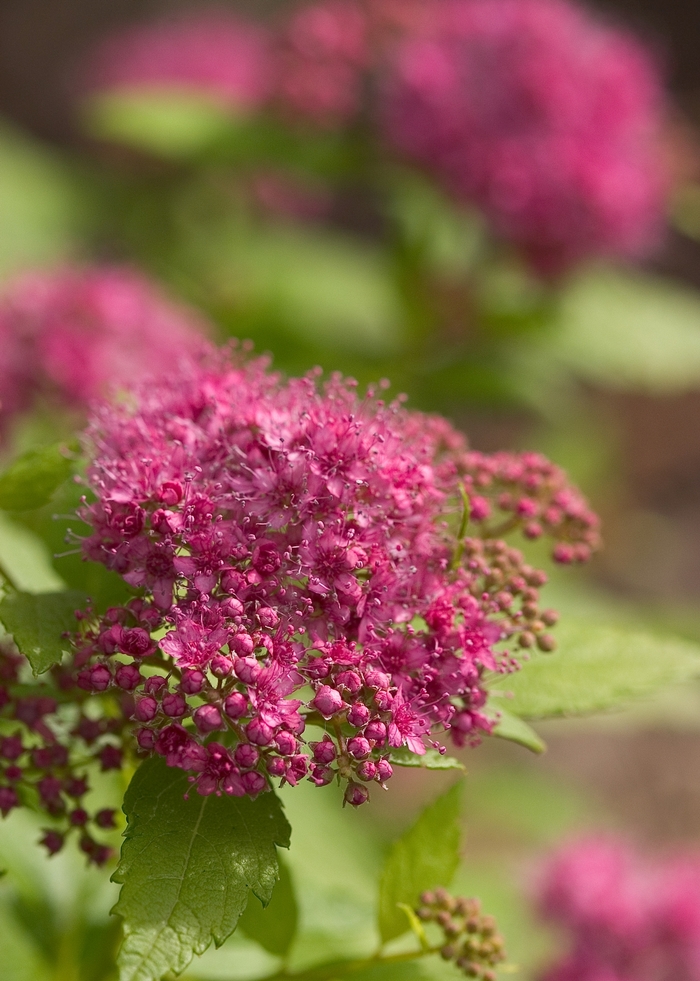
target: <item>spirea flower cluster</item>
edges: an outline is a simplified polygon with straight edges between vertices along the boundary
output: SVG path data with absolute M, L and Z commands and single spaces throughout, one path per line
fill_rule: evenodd
M 393 53 L 393 69 L 387 77 L 383 115 L 387 137 L 400 153 L 429 169 L 455 197 L 479 206 L 502 237 L 523 247 L 538 266 L 559 269 L 589 255 L 640 255 L 653 246 L 661 231 L 665 180 L 659 145 L 663 100 L 657 67 L 639 43 L 628 34 L 598 22 L 568 0 L 447 0 L 435 6 L 433 20 L 419 32 L 402 40 Z
M 75 409 L 84 415 L 90 402 L 114 388 L 125 387 L 145 377 L 163 371 L 172 361 L 174 351 L 178 357 L 194 356 L 201 347 L 205 324 L 197 314 L 168 300 L 155 285 L 139 273 L 125 267 L 87 266 L 23 273 L 9 283 L 0 296 L 0 423 L 4 428 L 18 412 L 28 409 L 40 399 L 52 407 Z
M 561 961 L 544 973 L 542 981 L 694 981 L 700 976 L 700 857 L 693 855 L 676 856 L 665 860 L 650 861 L 636 854 L 625 842 L 608 838 L 591 838 L 573 843 L 554 856 L 544 874 L 540 899 L 541 909 L 547 919 L 565 928 L 571 937 L 571 948 Z
M 360 399 L 354 382 L 336 376 L 321 386 L 316 373 L 287 382 L 269 371 L 265 360 L 214 353 L 142 388 L 131 402 L 98 409 L 87 434 L 92 464 L 87 477 L 96 500 L 81 511 L 92 532 L 83 542 L 84 556 L 119 573 L 134 590 L 134 599 L 97 620 L 86 615 L 76 642 L 72 681 L 86 693 L 116 692 L 126 707 L 140 749 L 190 773 L 198 793 L 258 794 L 275 778 L 293 785 L 305 777 L 320 787 L 337 778 L 345 783 L 345 800 L 355 806 L 367 800 L 371 783 L 385 784 L 392 774 L 391 754 L 402 749 L 421 755 L 446 731 L 459 746 L 493 729 L 486 711 L 488 676 L 518 668 L 517 653 L 535 645 L 551 651 L 554 611 L 539 609 L 539 590 L 547 578 L 499 537 L 518 528 L 533 539 L 547 532 L 554 540 L 554 557 L 564 562 L 586 560 L 597 543 L 597 519 L 558 468 L 536 454 L 490 456 L 472 451 L 447 421 L 386 404 L 372 392 Z
M 175 90 L 206 95 L 224 106 L 237 112 L 254 110 L 266 101 L 274 84 L 274 65 L 268 33 L 263 26 L 244 19 L 221 7 L 195 13 L 191 12 L 160 21 L 134 26 L 110 35 L 93 50 L 83 70 L 82 84 L 90 91 L 142 89 L 161 91 Z

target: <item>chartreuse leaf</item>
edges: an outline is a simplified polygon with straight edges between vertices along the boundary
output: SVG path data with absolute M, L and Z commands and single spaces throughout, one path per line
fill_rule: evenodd
M 634 698 L 650 694 L 667 685 L 681 682 L 700 675 L 700 646 L 678 638 L 658 636 L 617 626 L 598 625 L 589 621 L 568 619 L 557 628 L 558 653 L 533 657 L 519 672 L 498 681 L 499 687 L 512 692 L 513 698 L 508 700 L 508 709 L 527 718 L 543 718 L 591 713 L 612 708 Z
M 251 939 L 256 941 L 268 952 L 283 957 L 288 953 L 296 933 L 298 922 L 298 910 L 294 888 L 289 870 L 286 864 L 278 859 L 279 871 L 279 880 L 274 890 L 271 901 L 267 907 L 251 898 L 239 922 L 241 930 Z
M 379 893 L 379 929 L 382 941 L 386 942 L 406 932 L 410 925 L 401 904 L 413 907 L 417 904 L 420 894 L 425 890 L 448 885 L 453 876 L 459 862 L 460 830 L 459 824 L 461 785 L 457 784 L 425 809 L 416 822 L 392 847 L 388 855 L 381 875 Z
M 73 463 L 66 455 L 64 444 L 53 445 L 31 450 L 18 457 L 7 469 L 0 474 L 0 508 L 11 511 L 22 511 L 31 510 L 41 507 L 49 501 L 55 491 L 71 474 Z
M 193 791 L 185 773 L 176 768 L 168 768 L 162 759 L 150 758 L 137 769 L 122 804 L 128 820 L 119 865 L 112 879 L 122 885 L 120 897 L 113 911 L 124 919 L 124 939 L 118 958 L 121 981 L 157 981 L 169 972 L 180 974 L 195 955 L 203 953 L 213 940 L 218 947 L 232 934 L 253 892 L 264 905 L 270 902 L 278 875 L 277 846 L 288 847 L 291 831 L 278 798 L 270 791 L 254 799 L 212 795 L 204 798 Z
M 536 732 L 521 717 L 496 704 L 497 721 L 492 734 L 497 737 L 516 743 L 538 754 L 546 751 L 546 745 Z M 495 712 L 491 717 L 496 718 Z M 493 704 L 489 707 L 493 710 Z
M 587 271 L 573 280 L 563 294 L 559 319 L 560 331 L 548 339 L 549 352 L 580 376 L 599 384 L 615 388 L 641 388 L 662 393 L 696 387 L 700 377 L 700 293 L 671 281 L 652 276 L 603 269 Z
M 66 588 L 66 584 L 52 565 L 51 554 L 47 545 L 39 536 L 29 529 L 19 524 L 7 514 L 0 512 L 0 568 L 13 587 L 21 592 L 34 593 L 54 592 Z
M 399 766 L 421 768 L 432 770 L 441 770 L 456 769 L 464 771 L 465 767 L 460 761 L 448 755 L 443 755 L 437 750 L 429 748 L 423 756 L 411 752 L 407 747 L 399 747 L 391 751 L 390 758 L 391 763 Z
M 0 603 L 0 620 L 8 632 L 12 634 L 19 650 L 27 657 L 35 675 L 41 674 L 60 661 L 65 653 L 71 649 L 65 634 L 76 630 L 75 611 L 85 607 L 88 598 L 83 593 L 75 590 L 66 590 L 61 592 L 35 594 L 16 592 L 9 593 Z
M 165 158 L 179 160 L 198 155 L 226 135 L 235 124 L 232 115 L 215 100 L 195 91 L 149 88 L 122 89 L 93 96 L 86 104 L 83 111 L 84 121 L 91 134 L 99 138 L 126 144 Z

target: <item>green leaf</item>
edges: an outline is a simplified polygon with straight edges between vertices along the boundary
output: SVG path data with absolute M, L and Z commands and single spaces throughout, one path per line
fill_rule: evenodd
M 579 376 L 598 384 L 617 389 L 639 388 L 662 393 L 696 387 L 700 381 L 700 292 L 653 276 L 604 270 L 585 273 L 574 280 L 564 294 L 560 312 L 560 331 L 547 340 L 550 352 Z
M 443 755 L 437 750 L 431 748 L 426 750 L 425 756 L 413 753 L 406 747 L 400 747 L 391 750 L 390 762 L 395 765 L 406 767 L 422 768 L 430 770 L 445 770 L 456 769 L 464 771 L 465 767 L 460 761 L 448 755 Z
M 9 515 L 0 512 L 0 568 L 15 589 L 21 592 L 34 593 L 54 592 L 64 589 L 66 585 L 54 568 L 51 561 L 51 554 L 45 542 L 30 530 L 11 519 Z
M 15 592 L 9 593 L 0 603 L 0 620 L 8 632 L 12 634 L 19 650 L 27 657 L 35 675 L 39 675 L 61 660 L 64 654 L 70 651 L 70 643 L 63 635 L 76 630 L 75 611 L 85 607 L 87 597 L 79 591 L 67 590 L 63 592 L 35 594 Z
M 212 795 L 204 798 L 193 791 L 185 773 L 176 768 L 168 768 L 163 760 L 154 757 L 141 764 L 128 787 L 123 806 L 128 821 L 119 865 L 112 879 L 123 886 L 114 911 L 124 919 L 124 939 L 118 958 L 121 981 L 156 981 L 169 972 L 180 974 L 195 955 L 203 953 L 212 941 L 219 947 L 234 930 L 252 892 L 265 904 L 270 902 L 279 872 L 275 845 L 288 847 L 291 831 L 278 798 L 270 791 L 254 799 Z
M 384 943 L 404 933 L 410 926 L 399 903 L 414 907 L 423 891 L 440 886 L 448 886 L 459 862 L 460 832 L 459 822 L 461 786 L 457 784 L 425 809 L 416 822 L 392 847 L 387 857 L 380 880 L 378 917 L 381 938 Z
M 518 672 L 498 681 L 499 687 L 512 692 L 513 698 L 508 701 L 508 709 L 527 719 L 586 714 L 613 708 L 637 697 L 651 694 L 664 686 L 685 681 L 700 675 L 700 646 L 674 637 L 664 637 L 631 630 L 621 626 L 593 625 L 588 620 L 566 620 L 557 629 L 558 653 L 536 656 Z
M 543 753 L 546 749 L 546 745 L 537 733 L 522 719 L 517 715 L 509 711 L 500 705 L 496 705 L 496 711 L 489 716 L 494 719 L 497 713 L 498 720 L 492 734 L 497 737 L 516 743 L 538 754 Z M 493 710 L 493 705 L 488 706 Z
M 56 489 L 70 476 L 74 464 L 65 454 L 65 447 L 62 443 L 53 445 L 28 451 L 14 461 L 10 467 L 0 474 L 0 508 L 11 511 L 23 511 L 36 509 L 48 503 Z
M 298 908 L 291 876 L 286 864 L 278 859 L 279 871 L 279 880 L 274 890 L 271 900 L 267 908 L 251 898 L 239 922 L 240 928 L 249 938 L 256 941 L 268 952 L 283 957 L 288 953 L 296 934 L 298 922 Z
M 84 106 L 84 120 L 89 133 L 98 138 L 123 143 L 159 156 L 175 160 L 186 159 L 198 155 L 220 141 L 235 125 L 235 116 L 215 100 L 195 91 L 139 88 L 124 89 L 95 96 Z

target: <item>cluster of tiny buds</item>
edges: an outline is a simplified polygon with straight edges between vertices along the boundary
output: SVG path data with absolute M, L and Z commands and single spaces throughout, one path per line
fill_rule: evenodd
M 504 940 L 498 932 L 495 919 L 491 916 L 482 914 L 479 899 L 454 897 L 441 887 L 433 891 L 424 892 L 420 898 L 421 904 L 416 911 L 418 918 L 423 922 L 437 924 L 444 936 L 444 943 L 440 948 L 440 953 L 444 960 L 451 961 L 469 978 L 477 978 L 483 981 L 496 981 L 495 966 L 505 960 Z
M 463 545 L 464 576 L 474 597 L 499 620 L 504 636 L 516 639 L 519 647 L 526 650 L 537 646 L 543 653 L 556 650 L 556 639 L 546 630 L 557 623 L 559 614 L 553 609 L 539 609 L 539 589 L 547 583 L 547 574 L 527 564 L 522 553 L 502 540 L 484 540 L 477 538 L 466 538 Z

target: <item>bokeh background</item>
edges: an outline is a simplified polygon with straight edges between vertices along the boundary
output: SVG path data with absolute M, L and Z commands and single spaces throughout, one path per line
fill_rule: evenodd
M 171 297 L 200 310 L 217 338 L 248 337 L 284 370 L 300 373 L 315 364 L 353 374 L 364 384 L 385 377 L 417 407 L 450 415 L 480 450 L 533 447 L 547 453 L 579 482 L 604 520 L 605 550 L 583 571 L 553 576 L 554 605 L 608 621 L 631 621 L 700 640 L 700 60 L 700 6 L 690 0 L 626 0 L 590 6 L 597 14 L 637 32 L 660 67 L 667 93 L 662 139 L 670 176 L 658 245 L 639 258 L 589 255 L 563 271 L 539 268 L 492 232 L 477 208 L 456 202 L 419 168 L 377 158 L 356 134 L 338 139 L 333 128 L 291 127 L 291 138 L 223 119 L 219 110 L 181 98 L 108 100 L 86 95 L 84 67 L 99 41 L 126 27 L 210 8 L 190 0 L 3 0 L 0 4 L 0 287 L 24 270 L 78 263 L 128 263 L 154 278 Z M 586 828 L 613 829 L 653 852 L 700 848 L 700 691 L 686 686 L 603 718 L 542 724 L 538 729 L 550 748 L 542 758 L 494 740 L 463 757 L 467 766 L 465 859 L 457 885 L 497 914 L 520 978 L 534 977 L 558 940 L 536 921 L 528 901 L 538 860 L 556 843 Z M 106 919 L 114 888 L 71 853 L 47 862 L 31 846 L 37 830 L 15 815 L 0 828 L 0 864 L 9 870 L 0 894 L 3 940 L 0 980 L 110 977 L 116 933 Z M 310 788 L 285 795 L 298 839 L 290 861 L 298 884 L 310 897 L 298 961 L 323 951 L 361 949 L 370 927 L 376 873 L 383 847 L 438 789 L 441 777 L 408 772 L 395 776 L 390 792 L 367 812 L 348 816 L 318 802 Z M 253 978 L 266 969 L 262 953 L 241 937 L 192 966 L 188 978 Z M 288 1 L 218 4 L 221 9 L 275 25 L 291 11 Z M 41 438 L 45 420 L 14 427 L 5 454 Z M 309 811 L 314 827 L 302 831 Z

